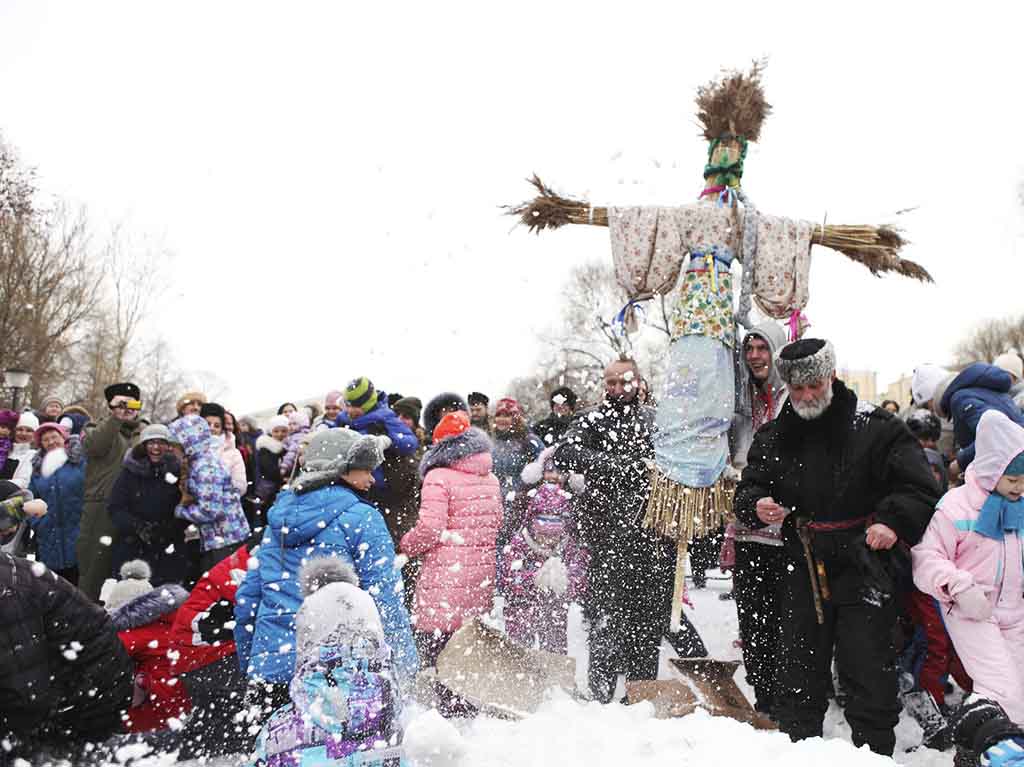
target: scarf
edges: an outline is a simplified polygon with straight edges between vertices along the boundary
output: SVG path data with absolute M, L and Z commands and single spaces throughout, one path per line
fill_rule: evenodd
M 1000 494 L 992 492 L 983 505 L 978 518 L 972 531 L 994 540 L 1002 540 L 1006 531 L 1014 531 L 1019 532 L 1024 529 L 1024 497 L 1013 503 Z
M 12 447 L 12 442 L 10 438 L 5 437 L 0 439 L 0 468 L 2 468 L 5 464 Z
M 771 381 L 766 381 L 762 389 L 759 390 L 755 388 L 756 393 L 752 405 L 752 417 L 753 429 L 755 432 L 766 423 L 772 420 L 774 413 L 774 393 Z
M 51 476 L 68 462 L 68 454 L 65 448 L 56 448 L 44 454 L 41 464 L 40 473 L 42 477 L 47 478 Z

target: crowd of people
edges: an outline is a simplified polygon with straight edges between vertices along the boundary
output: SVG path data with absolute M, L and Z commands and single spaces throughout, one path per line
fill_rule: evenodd
M 402 704 L 425 687 L 444 717 L 475 716 L 478 705 L 430 674 L 455 632 L 483 615 L 502 622 L 511 642 L 565 655 L 570 603 L 581 605 L 588 636 L 588 699 L 623 703 L 621 682 L 657 679 L 662 639 L 682 657 L 707 654 L 693 625 L 668 630 L 678 546 L 641 525 L 650 488 L 656 404 L 635 361 L 623 357 L 608 364 L 596 403 L 564 386 L 549 393 L 550 411 L 531 424 L 517 400 L 444 392 L 428 400 L 386 393 L 363 375 L 308 408 L 285 402 L 264 424 L 232 412 L 198 392 L 185 393 L 170 423 L 145 423 L 139 386 L 121 381 L 104 390 L 108 411 L 101 419 L 51 396 L 24 412 L 0 411 L 0 763 L 45 751 L 81 754 L 81 745 L 134 734 L 186 757 L 249 752 L 255 765 L 305 757 L 341 760 L 369 750 L 384 764 L 401 758 Z M 823 338 L 787 342 L 783 328 L 769 321 L 746 334 L 742 346 L 742 384 L 732 424 L 729 475 L 735 483 L 734 518 L 726 528 L 692 542 L 692 585 L 701 587 L 714 563 L 732 574 L 744 668 L 757 709 L 794 740 L 819 736 L 830 699 L 843 705 L 854 743 L 891 756 L 901 709 L 920 721 L 926 747 L 957 746 L 960 763 L 1008 763 L 1024 754 L 1024 369 L 1016 353 L 951 371 L 923 363 L 914 374 L 912 403 L 865 403 L 836 376 L 835 349 Z

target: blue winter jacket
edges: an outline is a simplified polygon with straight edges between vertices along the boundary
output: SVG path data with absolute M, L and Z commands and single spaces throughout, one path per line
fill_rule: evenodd
M 363 434 L 379 436 L 386 435 L 391 439 L 392 445 L 388 450 L 393 450 L 400 456 L 412 455 L 419 448 L 419 441 L 415 435 L 386 404 L 387 396 L 384 392 L 378 392 L 378 404 L 374 409 L 353 420 L 349 418 L 347 412 L 342 411 L 335 420 L 335 426 L 350 428 Z M 381 466 L 373 471 L 376 487 L 383 487 L 386 481 Z
M 956 443 L 960 448 L 956 459 L 962 471 L 975 459 L 974 445 L 977 425 L 983 413 L 991 409 L 1001 412 L 1018 424 L 1024 427 L 1024 414 L 1008 394 L 1012 384 L 1010 376 L 1006 371 L 987 363 L 973 363 L 958 374 L 947 388 L 940 402 L 940 409 L 952 417 Z
M 36 534 L 38 558 L 53 570 L 62 570 L 78 566 L 76 543 L 78 539 L 83 508 L 86 459 L 81 450 L 79 437 L 69 437 L 65 448 L 68 454 L 68 461 L 49 477 L 42 477 L 41 470 L 43 455 L 42 451 L 37 452 L 33 459 L 33 472 L 28 489 L 35 498 L 44 500 L 47 504 L 47 513 L 40 518 L 29 517 L 29 524 Z
M 330 485 L 299 495 L 292 490 L 283 490 L 269 511 L 267 531 L 249 563 L 250 568 L 237 593 L 234 631 L 240 668 L 250 677 L 277 683 L 290 682 L 295 670 L 295 616 L 302 602 L 298 573 L 301 566 L 309 556 L 335 556 L 352 563 L 360 580 L 360 586 L 372 596 L 379 611 L 397 669 L 412 679 L 418 668 L 418 659 L 403 598 L 404 589 L 400 571 L 395 566 L 394 546 L 381 514 L 346 486 Z

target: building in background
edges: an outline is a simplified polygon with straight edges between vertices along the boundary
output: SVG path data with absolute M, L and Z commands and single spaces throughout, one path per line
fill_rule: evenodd
M 873 371 L 844 369 L 837 370 L 837 376 L 857 395 L 858 399 L 876 404 L 879 402 L 877 388 L 877 373 Z
M 912 375 L 906 374 L 890 384 L 882 396 L 882 400 L 892 400 L 898 403 L 901 411 L 905 409 L 909 408 L 911 400 L 911 387 Z

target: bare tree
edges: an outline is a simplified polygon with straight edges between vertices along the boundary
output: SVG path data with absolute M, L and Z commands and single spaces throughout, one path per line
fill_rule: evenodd
M 659 362 L 671 334 L 670 312 L 664 297 L 657 297 L 646 304 L 646 320 L 638 332 L 630 333 L 614 319 L 628 300 L 624 290 L 616 283 L 612 267 L 608 263 L 598 262 L 581 265 L 572 270 L 563 289 L 561 319 L 557 326 L 540 336 L 541 350 L 533 374 L 511 381 L 508 391 L 517 393 L 517 398 L 541 408 L 541 415 L 546 414 L 548 392 L 562 385 L 571 386 L 585 403 L 600 399 L 603 371 L 608 362 L 620 356 L 627 355 L 636 358 L 644 375 L 653 385 L 661 376 Z
M 136 380 L 141 386 L 148 414 L 158 420 L 174 415 L 174 402 L 189 382 L 164 339 L 146 336 L 147 313 L 162 294 L 163 277 L 160 266 L 168 256 L 161 248 L 133 240 L 118 226 L 100 248 L 94 248 L 84 210 L 73 214 L 60 204 L 47 207 L 38 204 L 34 171 L 22 165 L 15 154 L 0 138 L 0 369 L 17 365 L 31 372 L 30 397 L 54 393 L 70 404 L 81 404 L 92 412 L 104 412 L 103 387 L 118 380 Z M 210 396 L 220 396 L 227 390 L 222 380 L 212 373 L 195 374 Z
M 206 370 L 194 370 L 185 377 L 189 390 L 200 391 L 206 395 L 208 402 L 221 401 L 228 395 L 230 388 L 226 381 L 215 372 Z
M 107 300 L 112 326 L 111 347 L 113 378 L 120 379 L 131 373 L 129 351 L 134 347 L 149 308 L 157 301 L 163 292 L 160 266 L 166 254 L 156 251 L 146 245 L 139 246 L 127 240 L 121 227 L 116 227 L 105 249 L 104 260 L 107 288 Z
M 176 416 L 176 400 L 187 388 L 187 382 L 168 342 L 162 337 L 158 337 L 145 347 L 138 363 L 135 378 L 142 391 L 145 415 L 153 422 L 168 422 Z
M 1024 315 L 1020 316 L 986 320 L 971 331 L 954 347 L 954 360 L 957 366 L 962 366 L 979 361 L 989 362 L 1002 353 L 1015 350 L 1018 354 L 1024 350 Z
M 0 352 L 2 366 L 21 366 L 31 373 L 30 396 L 58 386 L 64 378 L 64 365 L 75 343 L 75 331 L 95 309 L 99 295 L 100 276 L 92 257 L 85 214 L 72 215 L 60 206 L 46 213 L 33 210 L 29 214 L 7 213 L 0 215 L 0 338 L 4 339 Z

